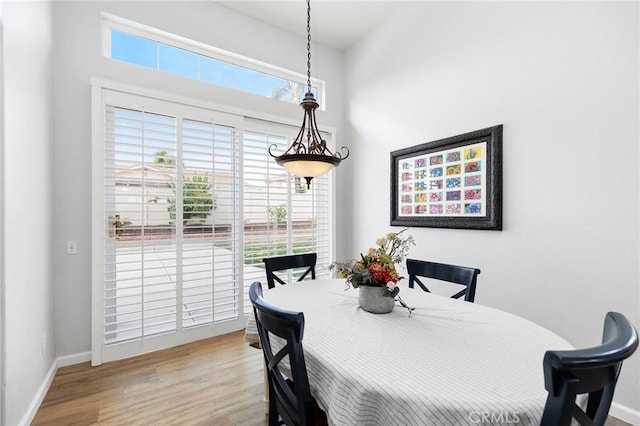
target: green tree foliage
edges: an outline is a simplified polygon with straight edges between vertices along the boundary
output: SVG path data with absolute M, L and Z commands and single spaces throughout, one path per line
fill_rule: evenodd
M 284 203 L 278 206 L 269 206 L 267 209 L 269 217 L 269 223 L 282 223 L 286 222 L 287 214 L 287 209 Z
M 190 180 L 187 176 L 183 180 L 183 219 L 185 222 L 190 219 L 195 218 L 205 219 L 210 214 L 211 210 L 217 207 L 211 190 L 212 186 L 209 181 L 207 176 L 202 176 L 194 175 Z M 167 198 L 168 205 L 167 209 L 170 215 L 170 219 L 175 223 L 176 217 L 176 198 Z M 176 182 L 172 181 L 169 185 L 175 195 L 176 191 Z
M 273 90 L 271 97 L 279 100 L 288 101 L 292 103 L 296 104 L 300 102 L 302 92 L 304 88 L 302 84 L 290 81 L 288 81 L 286 86 L 279 87 Z
M 183 176 L 183 196 L 182 200 L 183 206 L 183 221 L 185 222 L 190 219 L 197 218 L 206 219 L 210 212 L 217 207 L 212 191 L 212 186 L 207 176 L 195 175 L 191 178 Z M 171 156 L 164 150 L 160 150 L 155 153 L 155 157 L 154 164 L 160 165 L 161 167 L 172 166 L 176 164 L 175 158 Z M 171 222 L 175 224 L 176 218 L 176 181 L 174 179 L 167 185 L 173 190 L 174 198 L 167 198 L 168 205 L 167 209 L 170 215 Z M 159 199 L 156 197 L 148 202 L 156 203 Z
M 176 162 L 174 157 L 169 156 L 168 152 L 164 150 L 160 150 L 155 153 L 155 158 L 154 163 L 157 164 L 164 166 L 175 165 Z

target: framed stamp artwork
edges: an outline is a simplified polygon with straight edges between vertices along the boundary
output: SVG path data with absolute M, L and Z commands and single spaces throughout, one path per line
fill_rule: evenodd
M 495 126 L 402 149 L 391 152 L 391 226 L 401 226 L 495 230 L 502 230 L 502 125 Z

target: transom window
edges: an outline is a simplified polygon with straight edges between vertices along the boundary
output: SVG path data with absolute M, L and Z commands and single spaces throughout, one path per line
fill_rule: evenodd
M 204 82 L 286 102 L 298 104 L 302 99 L 306 90 L 306 76 L 216 48 L 107 14 L 103 15 L 104 55 L 112 59 Z M 312 78 L 312 91 L 322 107 L 323 103 L 324 82 Z

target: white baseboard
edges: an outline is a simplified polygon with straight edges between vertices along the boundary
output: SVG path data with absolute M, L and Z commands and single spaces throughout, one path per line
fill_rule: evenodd
M 623 405 L 613 402 L 611 408 L 609 412 L 610 415 L 630 424 L 636 426 L 640 426 L 640 412 L 632 409 Z
M 26 412 L 18 425 L 21 426 L 26 426 L 31 424 L 52 383 L 58 369 L 58 368 L 89 361 L 91 357 L 91 351 L 84 352 L 65 356 L 55 359 L 34 396 Z
M 57 358 L 58 366 L 59 368 L 86 362 L 91 360 L 91 351 L 86 351 L 88 352 L 83 352 L 70 355 L 63 356 Z
M 57 359 L 54 359 L 52 364 L 32 400 L 26 412 L 19 423 L 19 426 L 26 426 L 31 424 L 38 410 L 48 391 L 57 371 Z

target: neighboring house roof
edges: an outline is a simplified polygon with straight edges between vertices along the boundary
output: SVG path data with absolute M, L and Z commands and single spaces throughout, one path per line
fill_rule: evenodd
M 175 171 L 174 167 L 143 165 L 138 164 L 134 165 L 116 165 L 115 177 L 116 185 L 141 186 L 143 178 L 146 186 L 165 186 L 174 179 Z M 232 184 L 232 175 L 230 171 L 224 171 L 216 170 L 214 171 L 199 169 L 188 168 L 183 170 L 183 176 L 191 181 L 194 176 L 202 176 L 207 177 L 209 182 L 218 185 L 228 185 Z

